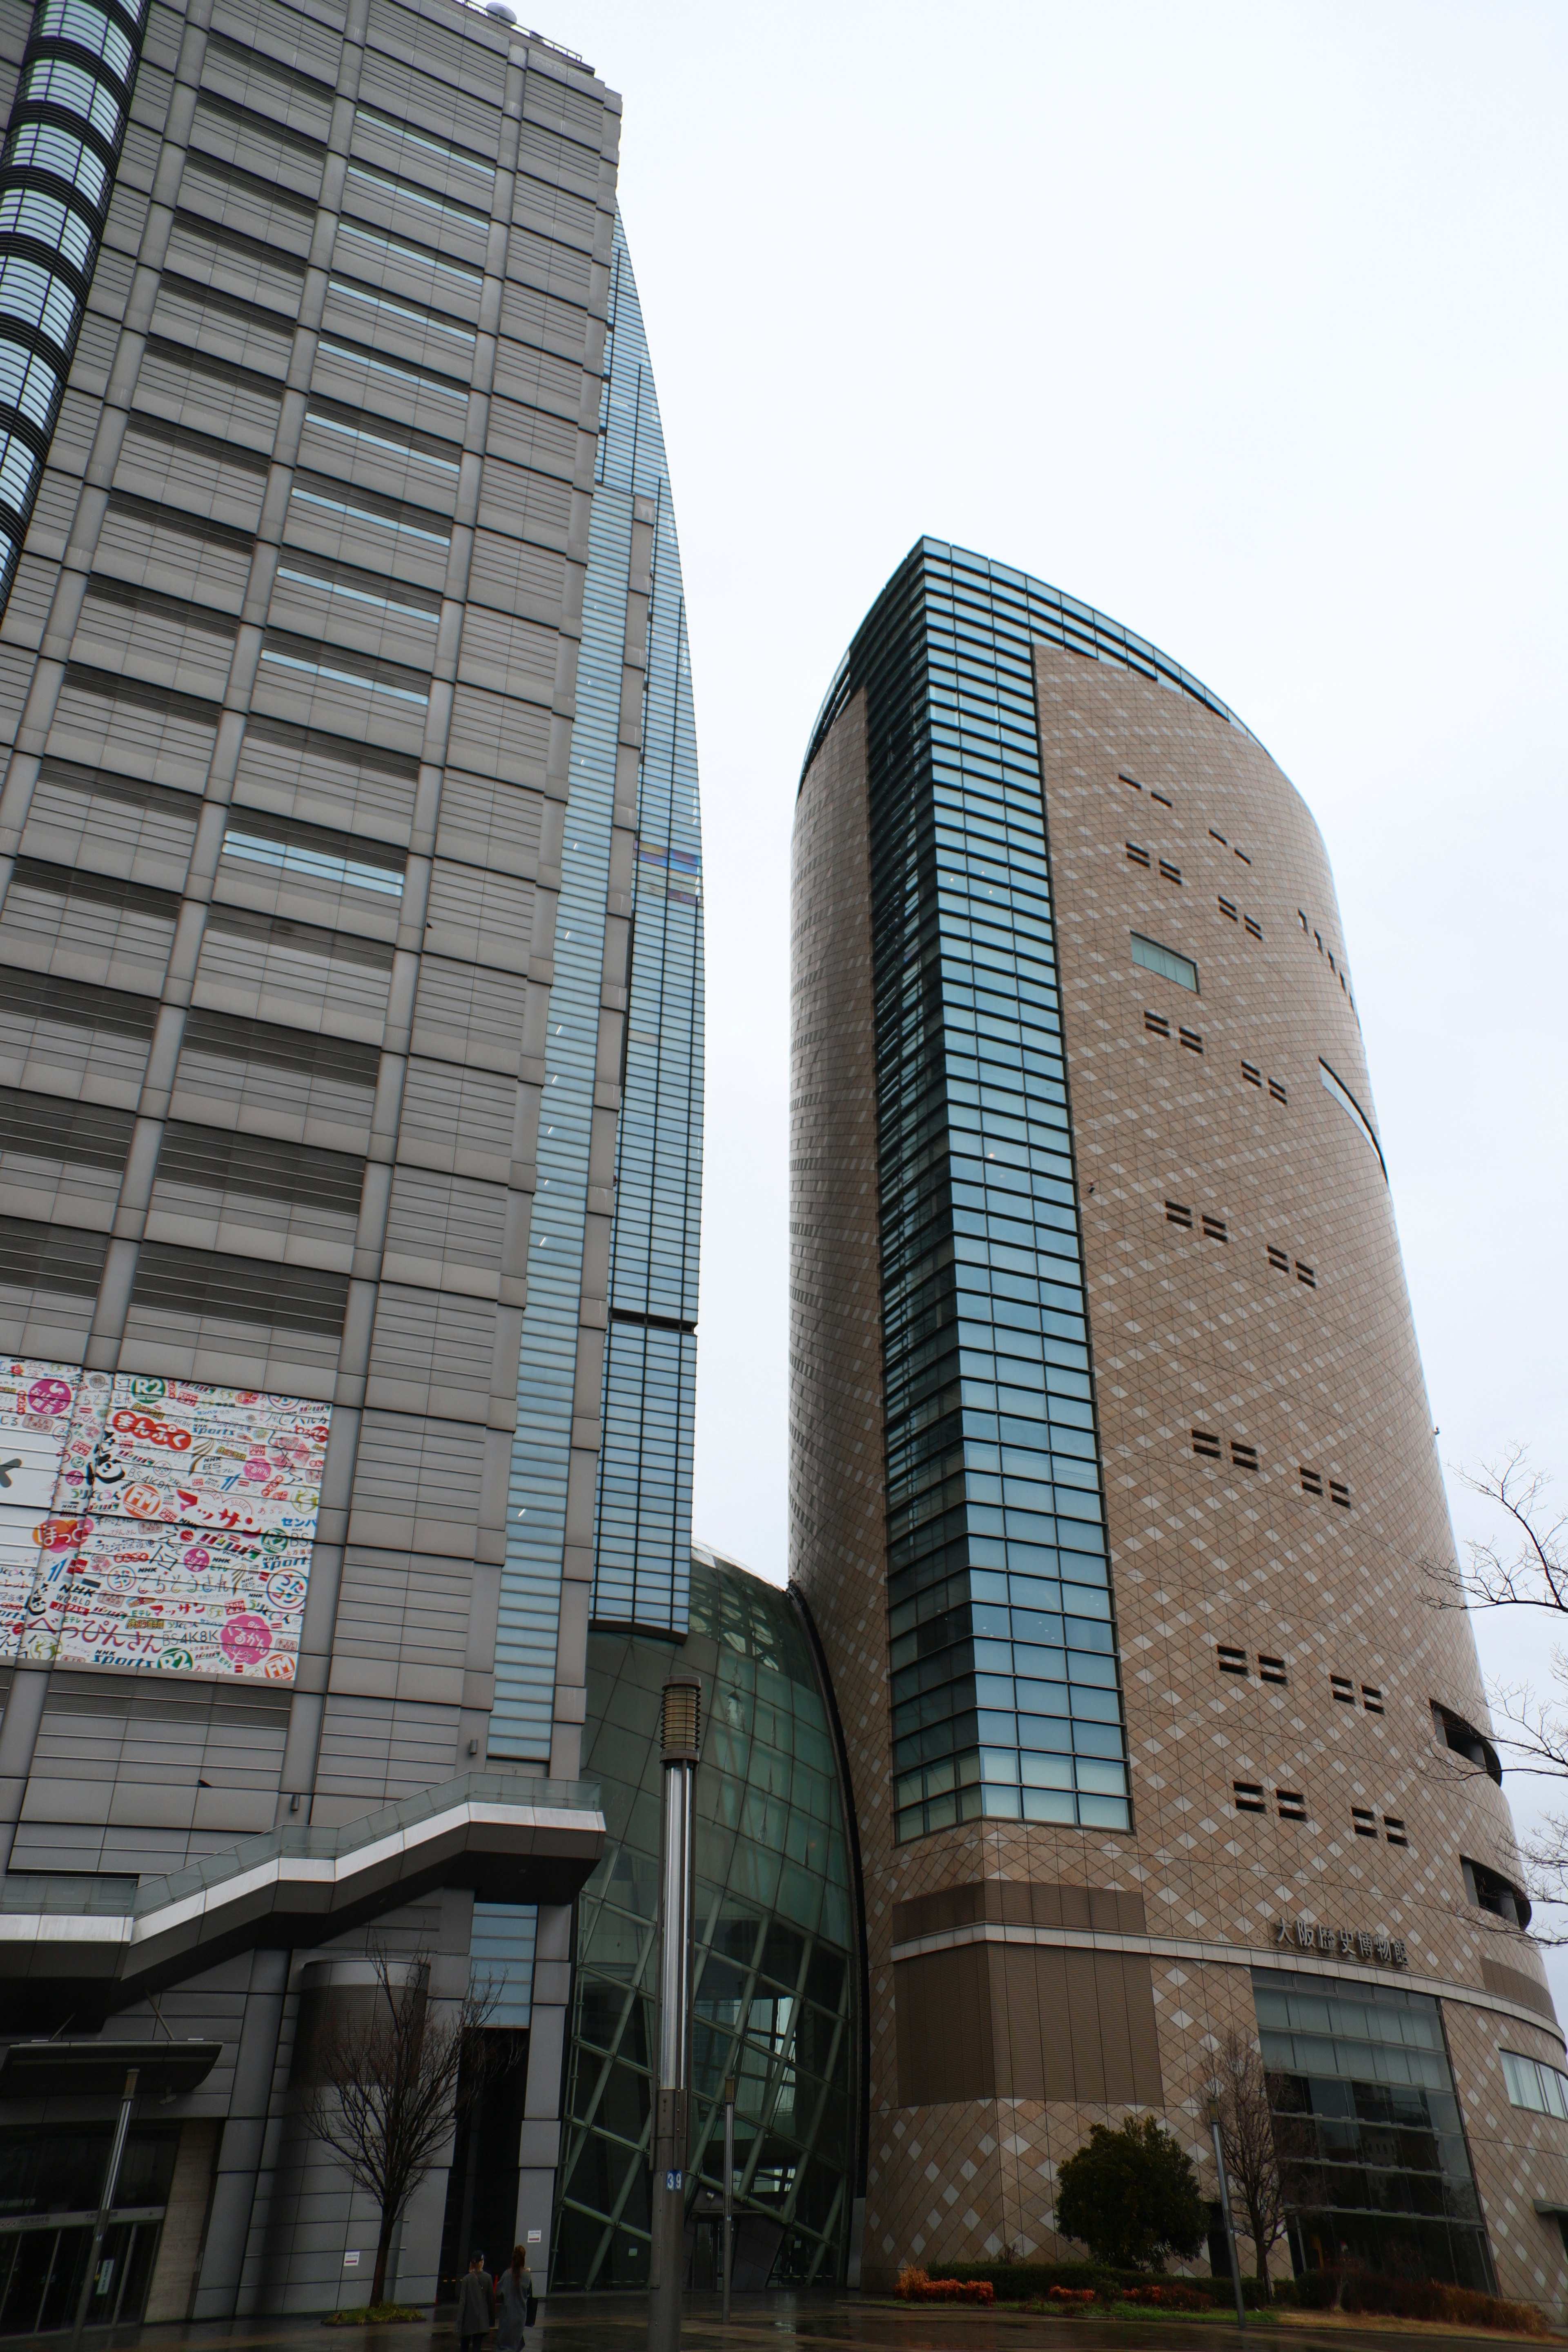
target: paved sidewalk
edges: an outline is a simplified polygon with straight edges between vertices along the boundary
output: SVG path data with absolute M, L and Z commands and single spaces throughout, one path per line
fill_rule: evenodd
M 718 2295 L 696 2293 L 688 2298 L 682 2352 L 1135 2352 L 1143 2346 L 1167 2352 L 1240 2352 L 1235 2322 L 1168 2320 L 1154 2315 L 1118 2321 L 941 2307 L 903 2307 L 841 2294 L 780 2292 L 736 2298 L 729 2327 L 723 2326 Z M 440 2320 L 381 2328 L 326 2330 L 318 2319 L 279 2318 L 89 2332 L 84 2352 L 452 2352 L 458 2342 L 448 2318 Z M 639 2294 L 558 2298 L 542 2311 L 541 2324 L 529 2333 L 527 2352 L 639 2352 L 647 2339 L 647 2303 Z M 1397 2340 L 1429 2336 L 1441 2352 L 1518 2345 L 1520 2338 L 1393 2324 L 1387 2328 L 1300 2319 L 1282 2328 L 1267 2324 L 1252 2332 L 1262 2352 L 1394 2352 Z M 57 2352 L 66 2338 L 6 2339 L 5 2352 L 27 2341 Z

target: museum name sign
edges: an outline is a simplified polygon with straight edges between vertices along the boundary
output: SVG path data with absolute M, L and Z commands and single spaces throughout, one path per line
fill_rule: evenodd
M 1362 1928 L 1334 1927 L 1302 1917 L 1292 1922 L 1282 1918 L 1276 1923 L 1276 1948 L 1400 1968 L 1406 1965 L 1406 1940 Z

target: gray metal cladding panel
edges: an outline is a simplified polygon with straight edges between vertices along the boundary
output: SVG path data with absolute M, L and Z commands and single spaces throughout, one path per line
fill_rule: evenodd
M 386 1229 L 384 1270 L 410 1280 L 429 1279 L 480 1296 L 495 1296 L 503 1261 L 509 1196 L 504 1187 L 423 1169 L 401 1167 L 395 1172 Z M 414 1271 L 416 1263 L 428 1270 L 423 1276 Z
M 312 822 L 344 827 L 379 840 L 405 845 L 411 829 L 418 761 L 392 757 L 377 748 L 289 721 L 252 718 L 246 728 L 236 780 L 237 802 Z
M 444 782 L 437 845 L 442 855 L 500 874 L 514 874 L 533 881 L 537 879 L 545 803 L 539 794 L 482 776 L 470 776 L 449 769 Z
M 481 1424 L 370 1410 L 365 1412 L 362 1426 L 349 1533 L 353 1542 L 465 1555 L 471 1551 L 471 1530 L 478 1518 L 485 1454 L 485 1430 Z
M 334 1807 L 343 1822 L 398 1797 L 413 1793 L 451 1776 L 456 1768 L 458 1720 L 456 1707 L 334 1696 L 326 1702 L 313 1822 L 331 1820 Z
M 378 1404 L 437 1413 L 483 1412 L 490 1391 L 496 1334 L 496 1309 L 489 1302 L 434 1291 L 382 1282 L 370 1360 L 368 1397 Z
M 521 977 L 482 971 L 473 966 L 426 953 L 422 959 L 414 1018 L 413 1040 L 415 1052 L 437 1059 L 505 1072 L 515 1079 L 522 1034 L 527 983 Z
M 408 1064 L 399 1130 L 399 1157 L 425 1167 L 449 1167 L 459 1172 L 504 1183 L 509 1177 L 518 1114 L 518 1089 L 514 1079 L 440 1061 L 414 1059 Z
M 460 1695 L 460 1675 L 467 1661 L 474 1571 L 464 1559 L 379 1551 L 352 1546 L 345 1559 L 334 1646 L 341 1654 L 411 1664 L 417 1670 L 445 1670 L 453 1679 L 453 1696 Z M 458 1538 L 466 1532 L 458 1522 L 451 1529 Z

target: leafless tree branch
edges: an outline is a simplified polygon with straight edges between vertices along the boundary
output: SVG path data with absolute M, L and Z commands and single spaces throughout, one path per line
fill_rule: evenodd
M 1218 2101 L 1220 2137 L 1227 2175 L 1246 2213 L 1246 2231 L 1254 2246 L 1256 2274 L 1267 2294 L 1268 2263 L 1270 2248 L 1284 2235 L 1286 2223 L 1284 2194 L 1277 2155 L 1268 2087 L 1260 2054 L 1252 2040 L 1233 2029 L 1226 2034 L 1213 2090 Z
M 1499 1507 L 1512 1522 L 1518 1549 L 1507 1559 L 1499 1547 L 1474 1539 L 1468 1544 L 1468 1564 L 1423 1562 L 1438 1606 L 1494 1608 L 1541 1607 L 1568 1616 L 1568 1561 L 1563 1559 L 1568 1514 L 1549 1515 L 1544 1499 L 1550 1482 L 1548 1475 L 1529 1467 L 1527 1448 L 1515 1443 L 1500 1460 L 1473 1472 L 1456 1465 L 1455 1475 L 1471 1492 Z
M 377 2203 L 380 2220 L 371 2303 L 384 2303 L 388 2256 L 397 2221 L 449 2140 L 460 2108 L 472 2098 L 486 2072 L 482 2030 L 496 2005 L 497 1989 L 488 1984 L 473 1985 L 458 2000 L 431 2002 L 427 1961 L 395 1969 L 384 1948 L 370 1954 L 374 1972 L 374 1994 L 368 2000 L 342 2001 L 328 2012 L 315 2053 L 316 2082 L 304 2119 L 310 2135 L 335 2153 L 355 2184 Z

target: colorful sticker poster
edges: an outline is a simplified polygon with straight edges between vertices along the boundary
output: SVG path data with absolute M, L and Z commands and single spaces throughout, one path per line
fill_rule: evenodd
M 294 1678 L 331 1411 L 310 1401 L 139 1375 L 94 1373 L 76 1366 L 0 1359 L 0 1650 L 9 1658 L 283 1681 Z
M 0 1509 L 16 1508 L 39 1514 L 50 1510 L 79 1388 L 86 1377 L 80 1368 L 0 1357 Z
M 57 1663 L 289 1682 L 295 1677 L 311 1547 L 274 1530 L 258 1537 L 116 1518 L 95 1523 L 50 1591 L 47 1612 L 57 1626 Z
M 75 1503 L 81 1517 L 127 1516 L 136 1519 L 205 1526 L 251 1536 L 278 1531 L 308 1540 L 314 1533 L 330 1417 L 329 1409 L 314 1402 L 221 1389 L 195 1382 L 118 1374 L 103 1388 L 82 1392 L 62 1465 L 63 1493 L 55 1499 Z

